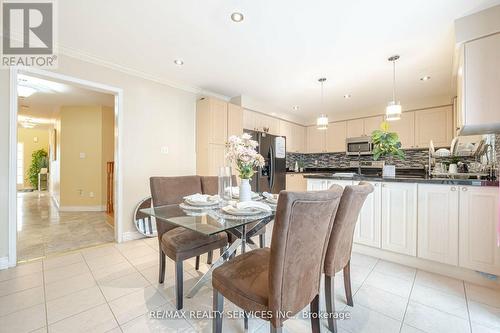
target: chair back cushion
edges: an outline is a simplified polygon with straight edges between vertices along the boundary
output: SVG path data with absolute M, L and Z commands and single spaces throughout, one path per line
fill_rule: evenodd
M 271 321 L 278 328 L 285 319 L 281 314 L 286 313 L 293 316 L 310 303 L 319 292 L 320 280 L 323 268 L 323 262 L 333 222 L 343 189 L 339 186 L 335 186 L 327 191 L 305 192 L 295 192 L 281 191 L 279 197 L 273 230 L 269 268 L 269 310 L 274 312 Z
M 201 182 L 202 190 L 203 194 L 215 195 L 218 194 L 218 176 L 201 176 Z M 237 180 L 235 175 L 233 175 L 232 178 L 232 186 L 237 186 Z
M 166 205 L 175 205 L 181 203 L 185 196 L 196 193 L 202 193 L 200 176 L 180 176 L 176 177 L 150 177 L 150 187 L 153 205 L 155 207 Z M 160 220 L 161 219 L 156 219 L 157 233 L 160 244 L 164 233 L 177 227 L 173 225 Z M 182 210 L 179 207 L 178 214 L 182 215 Z
M 332 276 L 344 268 L 349 261 L 351 257 L 353 239 L 356 223 L 360 212 L 367 197 L 374 189 L 371 184 L 364 182 L 360 182 L 359 185 L 351 186 L 346 186 L 342 195 L 332 229 L 332 234 L 329 243 L 325 259 L 324 270 L 325 274 Z
M 202 193 L 201 181 L 199 176 L 180 176 L 176 177 L 150 177 L 150 188 L 154 207 L 166 205 L 178 204 L 183 202 L 183 197 L 191 194 Z

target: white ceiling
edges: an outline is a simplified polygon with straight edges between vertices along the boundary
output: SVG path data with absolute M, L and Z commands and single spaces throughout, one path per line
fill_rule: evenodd
M 52 119 L 56 116 L 61 106 L 93 105 L 114 106 L 114 96 L 109 94 L 105 94 L 71 85 L 53 80 L 48 80 L 32 75 L 19 74 L 18 79 L 18 86 L 24 86 L 34 88 L 37 92 L 27 97 L 18 99 L 19 115 L 33 118 Z
M 68 49 L 160 78 L 203 89 L 229 97 L 247 95 L 280 112 L 294 113 L 310 122 L 320 111 L 320 87 L 316 79 L 325 76 L 328 80 L 325 85 L 325 109 L 332 118 L 339 114 L 352 113 L 354 117 L 361 110 L 375 106 L 383 106 L 391 97 L 392 66 L 386 61 L 390 55 L 399 54 L 401 58 L 397 65 L 397 92 L 403 106 L 440 96 L 452 97 L 452 64 L 454 53 L 453 23 L 455 19 L 499 3 L 499 0 L 384 0 L 334 1 L 246 0 L 232 1 L 214 0 L 208 1 L 190 0 L 174 1 L 67 0 L 58 2 L 59 20 L 59 44 Z M 246 16 L 243 22 L 235 23 L 230 20 L 230 13 L 240 11 Z M 182 59 L 185 64 L 181 67 L 174 64 L 173 59 Z M 432 79 L 424 83 L 418 79 L 429 74 Z M 342 97 L 347 92 L 353 95 L 348 101 Z M 301 108 L 297 111 L 292 111 L 293 104 Z

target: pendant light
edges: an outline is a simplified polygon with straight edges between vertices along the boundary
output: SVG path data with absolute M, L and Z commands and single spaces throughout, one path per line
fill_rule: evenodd
M 392 101 L 389 102 L 387 107 L 386 108 L 386 120 L 389 121 L 393 121 L 398 120 L 401 118 L 402 108 L 399 102 L 396 101 L 395 87 L 396 85 L 395 81 L 396 79 L 396 61 L 400 58 L 399 55 L 395 55 L 388 58 L 388 62 L 389 61 L 393 63 L 393 97 Z
M 322 130 L 326 130 L 328 127 L 328 117 L 327 115 L 322 113 L 317 119 L 316 123 L 317 125 L 317 129 Z M 321 110 L 325 109 L 324 108 L 323 106 L 324 92 L 324 86 L 323 88 L 324 83 L 326 80 L 326 78 L 321 78 L 317 80 L 321 83 Z

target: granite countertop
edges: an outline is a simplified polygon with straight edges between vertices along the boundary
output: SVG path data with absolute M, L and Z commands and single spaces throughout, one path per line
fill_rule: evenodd
M 433 178 L 419 177 L 397 176 L 394 178 L 383 178 L 379 176 L 371 176 L 355 175 L 351 177 L 336 176 L 332 173 L 317 173 L 305 172 L 303 174 L 304 178 L 311 179 L 321 179 L 344 180 L 367 181 L 394 182 L 423 183 L 421 184 L 437 184 L 463 186 L 499 186 L 499 181 L 495 181 L 471 179 L 463 180 L 465 179 L 453 179 Z

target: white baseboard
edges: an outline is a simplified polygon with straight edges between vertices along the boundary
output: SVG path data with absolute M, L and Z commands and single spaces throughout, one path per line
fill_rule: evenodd
M 0 270 L 6 269 L 9 268 L 9 258 L 7 257 L 3 257 L 1 258 L 0 259 Z
M 124 242 L 138 239 L 145 238 L 146 238 L 145 236 L 140 233 L 136 231 L 129 231 L 131 232 L 126 232 L 122 233 L 122 242 Z
M 59 206 L 59 211 L 68 212 L 101 212 L 106 210 L 106 208 L 107 207 L 98 205 L 99 206 Z

